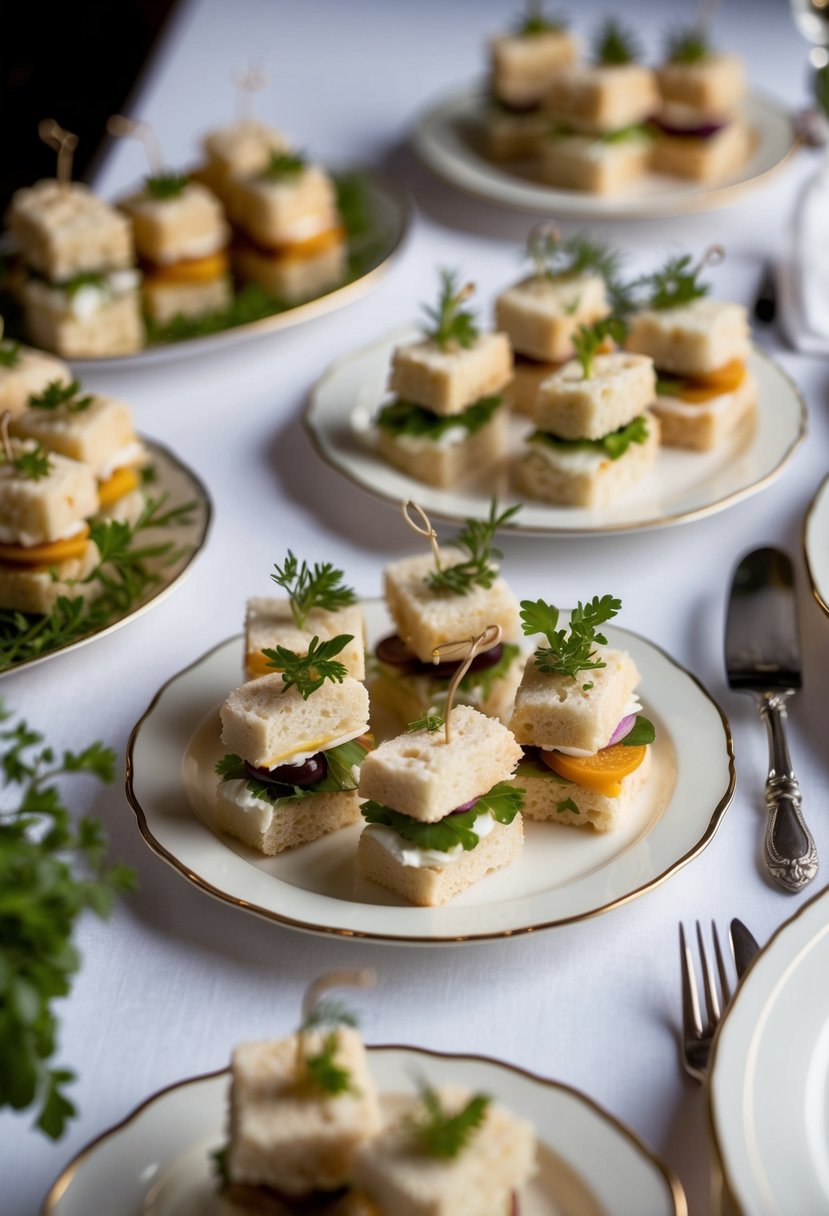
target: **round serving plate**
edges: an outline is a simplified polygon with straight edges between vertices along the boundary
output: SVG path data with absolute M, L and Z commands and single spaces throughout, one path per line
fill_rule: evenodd
M 806 514 L 803 530 L 803 546 L 806 566 L 814 597 L 825 613 L 829 616 L 829 475 L 821 484 Z

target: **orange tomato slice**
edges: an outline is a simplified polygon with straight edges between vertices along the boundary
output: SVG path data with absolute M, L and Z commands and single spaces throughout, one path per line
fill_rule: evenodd
M 132 467 L 124 467 L 116 470 L 108 479 L 98 484 L 99 501 L 102 508 L 110 505 L 134 490 L 139 486 L 139 477 L 137 471 Z
M 703 402 L 728 392 L 734 392 L 742 383 L 746 374 L 746 367 L 744 361 L 735 359 L 714 370 L 688 379 L 681 390 L 679 395 L 682 400 L 694 403 Z
M 172 283 L 194 283 L 208 282 L 218 278 L 227 273 L 229 264 L 227 252 L 223 249 L 204 257 L 184 260 L 164 266 L 153 265 L 145 277 L 146 283 L 160 285 Z
M 575 757 L 556 751 L 540 751 L 541 759 L 550 768 L 561 776 L 585 788 L 593 790 L 609 797 L 617 797 L 621 792 L 621 781 L 642 765 L 646 752 L 646 745 L 626 746 L 621 743 L 603 749 L 592 755 L 584 757 Z
M 267 251 L 273 255 L 301 259 L 312 256 L 340 244 L 345 238 L 345 233 L 341 225 L 319 233 L 312 237 L 291 243 L 267 247 Z
M 81 531 L 67 539 L 30 546 L 24 546 L 9 544 L 0 544 L 0 560 L 22 565 L 47 567 L 74 558 L 81 558 L 86 550 L 90 533 L 89 527 L 85 525 Z

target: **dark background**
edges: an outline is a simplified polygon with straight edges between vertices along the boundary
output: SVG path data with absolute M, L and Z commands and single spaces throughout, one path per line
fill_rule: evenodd
M 81 138 L 75 156 L 73 177 L 84 178 L 104 135 L 106 121 L 110 114 L 125 109 L 142 67 L 174 5 L 174 0 L 92 0 L 79 3 L 42 3 L 35 0 L 15 0 L 13 17 L 8 6 L 4 6 L 3 34 L 0 38 L 0 78 L 2 82 L 3 154 L 0 158 L 0 215 L 16 188 L 55 174 L 56 156 L 37 136 L 39 120 L 50 117 Z

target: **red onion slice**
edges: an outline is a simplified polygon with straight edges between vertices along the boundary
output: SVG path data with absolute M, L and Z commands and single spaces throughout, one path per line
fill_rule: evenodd
M 474 798 L 461 806 L 455 808 L 448 813 L 453 815 L 463 813 L 472 809 L 478 801 L 478 798 Z
M 728 123 L 713 121 L 692 126 L 683 126 L 672 124 L 658 117 L 654 117 L 649 121 L 665 135 L 682 138 L 708 139 L 723 129 Z
M 606 746 L 609 747 L 618 743 L 628 735 L 633 728 L 637 715 L 634 713 L 623 718 L 617 726 Z

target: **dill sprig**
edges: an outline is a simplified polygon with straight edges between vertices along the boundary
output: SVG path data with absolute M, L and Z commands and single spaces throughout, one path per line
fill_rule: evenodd
M 535 665 L 545 674 L 562 674 L 575 679 L 580 671 L 606 667 L 603 659 L 594 657 L 596 645 L 607 645 L 607 638 L 596 628 L 616 616 L 621 607 L 621 601 L 609 595 L 600 598 L 596 596 L 586 604 L 579 603 L 570 616 L 569 629 L 558 629 L 559 610 L 542 599 L 535 601 L 524 600 L 520 603 L 522 627 L 525 635 L 543 634 L 549 644 L 537 647 L 534 657 Z M 586 683 L 582 686 L 586 691 L 593 687 L 592 683 Z
M 445 724 L 445 719 L 444 715 L 438 712 L 427 712 L 422 717 L 412 722 L 408 723 L 407 730 L 410 732 L 425 730 L 429 732 L 434 732 L 443 728 Z
M 545 226 L 531 232 L 527 247 L 527 254 L 533 261 L 536 277 L 555 279 L 560 277 L 584 275 L 591 272 L 600 275 L 609 286 L 617 280 L 621 261 L 620 254 L 605 243 L 593 240 L 582 234 L 576 234 L 568 238 L 561 238 L 556 230 Z
M 304 1057 L 305 1080 L 313 1087 L 330 1096 L 338 1096 L 347 1092 L 356 1093 L 349 1070 L 337 1062 L 337 1055 L 339 1048 L 339 1038 L 336 1031 L 330 1031 L 324 1038 L 319 1051 Z
M 352 635 L 338 635 L 323 642 L 316 636 L 310 641 L 307 654 L 301 655 L 282 646 L 261 651 L 269 661 L 267 665 L 281 671 L 285 691 L 294 685 L 305 701 L 327 681 L 342 683 L 348 672 L 344 664 L 334 658 L 352 639 Z
M 446 1159 L 454 1159 L 465 1148 L 475 1131 L 479 1129 L 485 1118 L 491 1099 L 488 1095 L 481 1093 L 473 1095 L 466 1104 L 454 1114 L 449 1114 L 443 1107 L 439 1095 L 425 1080 L 420 1080 L 419 1086 L 421 1110 L 409 1116 L 408 1127 L 421 1151 L 431 1156 Z
M 441 289 L 438 304 L 435 308 L 424 304 L 423 308 L 432 327 L 425 330 L 426 336 L 434 340 L 441 349 L 446 349 L 451 345 L 456 345 L 466 349 L 471 347 L 479 336 L 479 328 L 474 314 L 462 306 L 475 289 L 471 283 L 459 288 L 457 272 L 444 268 L 440 272 Z
M 639 280 L 638 285 L 644 288 L 646 295 L 643 307 L 659 310 L 665 310 L 681 307 L 709 294 L 711 286 L 699 280 L 704 269 L 721 261 L 725 255 L 721 246 L 711 246 L 695 264 L 689 254 L 669 258 L 662 268 Z
M 705 30 L 698 26 L 691 26 L 684 29 L 669 32 L 666 41 L 666 47 L 665 58 L 668 63 L 686 65 L 697 63 L 710 55 L 711 47 Z
M 553 32 L 561 33 L 568 28 L 569 20 L 565 14 L 558 13 L 548 16 L 543 13 L 543 0 L 527 0 L 525 13 L 517 18 L 514 29 L 519 36 L 531 37 Z
M 521 504 L 515 504 L 499 514 L 497 499 L 493 498 L 490 503 L 489 513 L 486 520 L 466 519 L 464 528 L 449 542 L 469 555 L 462 561 L 444 569 L 431 571 L 424 580 L 431 591 L 466 595 L 476 586 L 490 589 L 498 575 L 498 568 L 494 561 L 504 556 L 503 552 L 493 545 L 496 532 L 521 509 Z
M 615 17 L 608 17 L 599 29 L 594 46 L 594 62 L 601 65 L 614 66 L 636 63 L 643 57 L 637 36 L 633 31 L 625 27 Z
M 287 592 L 292 615 L 298 629 L 304 629 L 308 614 L 315 608 L 321 608 L 332 612 L 355 603 L 357 598 L 355 591 L 342 583 L 343 571 L 336 568 L 330 563 L 315 563 L 312 569 L 304 560 L 300 564 L 292 551 L 288 550 L 283 565 L 274 564 L 274 572 L 269 577 Z
M 186 174 L 181 174 L 171 170 L 166 170 L 156 174 L 145 177 L 144 182 L 147 192 L 154 198 L 160 200 L 168 200 L 180 197 L 187 188 L 189 179 Z
M 91 395 L 80 396 L 81 385 L 78 380 L 72 380 L 68 385 L 59 380 L 55 380 L 48 383 L 44 389 L 38 394 L 31 394 L 28 399 L 29 408 L 53 411 L 65 407 L 67 413 L 79 413 L 87 410 L 92 403 L 93 399 Z
M 269 162 L 260 176 L 275 181 L 288 181 L 296 178 L 306 169 L 308 161 L 304 153 L 297 151 L 293 152 L 279 151 L 271 151 Z
M 623 341 L 626 335 L 626 324 L 620 317 L 611 315 L 590 326 L 580 325 L 572 338 L 572 344 L 578 360 L 581 366 L 584 380 L 593 376 L 595 358 L 608 338 L 619 344 Z

